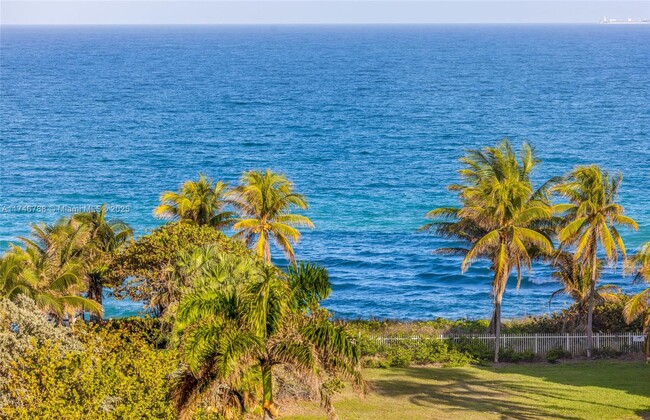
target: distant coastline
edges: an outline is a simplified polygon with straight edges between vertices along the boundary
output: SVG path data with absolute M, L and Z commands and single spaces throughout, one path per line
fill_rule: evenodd
M 636 20 L 632 19 L 622 20 L 614 19 L 610 19 L 606 17 L 605 17 L 598 23 L 602 24 L 606 24 L 627 25 L 650 24 L 650 19 Z

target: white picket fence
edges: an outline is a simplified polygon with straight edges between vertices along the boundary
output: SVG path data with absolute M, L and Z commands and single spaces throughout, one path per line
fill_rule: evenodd
M 575 356 L 584 354 L 587 347 L 587 336 L 583 333 L 565 334 L 507 334 L 500 337 L 501 349 L 510 348 L 517 352 L 531 351 L 537 354 L 544 354 L 552 349 L 561 348 Z M 645 336 L 641 333 L 593 333 L 593 349 L 611 349 L 624 353 L 643 353 Z M 370 338 L 376 340 L 385 345 L 397 345 L 412 342 L 419 342 L 433 339 L 452 340 L 470 339 L 485 343 L 489 348 L 494 348 L 495 336 L 487 334 L 463 334 L 461 335 L 444 335 L 424 337 L 420 336 L 375 336 Z

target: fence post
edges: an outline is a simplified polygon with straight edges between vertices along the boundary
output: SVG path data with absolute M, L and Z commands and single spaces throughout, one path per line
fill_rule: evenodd
M 534 353 L 537 354 L 538 352 L 538 335 L 536 332 L 534 339 Z
M 600 333 L 596 333 L 596 349 L 600 349 Z
M 568 332 L 566 335 L 566 351 L 569 352 L 570 352 L 570 335 Z

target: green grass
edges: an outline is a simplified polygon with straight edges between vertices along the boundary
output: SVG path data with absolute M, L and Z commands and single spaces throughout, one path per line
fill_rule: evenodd
M 639 362 L 609 361 L 595 361 L 554 365 L 542 364 L 514 365 L 493 367 L 374 369 L 364 370 L 364 376 L 373 388 L 365 397 L 359 398 L 349 390 L 335 400 L 335 407 L 341 419 L 401 420 L 420 419 L 502 419 L 506 418 L 529 419 L 545 418 L 562 419 L 650 419 L 650 366 Z M 292 406 L 284 406 L 284 419 L 325 419 L 316 402 Z

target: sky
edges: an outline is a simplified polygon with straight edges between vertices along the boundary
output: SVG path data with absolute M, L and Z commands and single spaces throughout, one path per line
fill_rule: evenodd
M 481 0 L 403 0 L 382 1 L 370 0 L 298 0 L 288 1 L 266 0 L 199 0 L 138 0 L 83 0 L 71 1 L 49 0 L 0 0 L 0 23 L 4 25 L 19 24 L 415 24 L 438 23 L 597 23 L 604 17 L 619 19 L 650 19 L 650 0 L 637 1 L 587 0 L 513 0 L 503 1 Z

